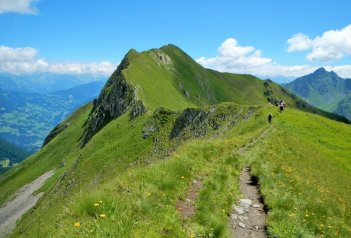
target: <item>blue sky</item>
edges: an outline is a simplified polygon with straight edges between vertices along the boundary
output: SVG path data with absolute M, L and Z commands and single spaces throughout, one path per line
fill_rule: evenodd
M 117 64 L 131 47 L 140 51 L 152 48 L 157 48 L 165 44 L 171 43 L 180 47 L 204 66 L 224 71 L 244 73 L 246 68 L 247 73 L 272 76 L 282 75 L 291 77 L 301 75 L 323 65 L 351 78 L 351 41 L 348 27 L 351 23 L 351 2 L 346 0 L 321 1 L 311 0 L 303 1 L 251 0 L 231 1 L 193 0 L 155 1 L 71 0 L 0 0 L 0 46 L 0 71 L 8 70 L 8 65 L 19 72 L 33 72 L 27 67 L 18 67 L 20 59 L 13 54 L 22 53 L 22 57 L 39 64 L 33 67 L 33 71 L 39 70 L 65 71 L 65 67 L 72 67 L 73 73 L 76 67 L 82 67 L 81 72 L 95 72 L 98 67 L 104 68 L 100 73 L 111 70 L 108 63 Z M 328 31 L 335 31 L 330 34 L 323 38 L 323 34 Z M 7 58 L 1 55 L 8 53 L 13 55 Z M 346 38 L 335 42 L 333 38 Z M 286 42 L 292 38 L 293 45 Z M 6 63 L 1 62 L 1 58 L 6 58 Z M 32 52 L 23 52 L 32 48 Z M 293 37 L 300 33 L 299 37 Z

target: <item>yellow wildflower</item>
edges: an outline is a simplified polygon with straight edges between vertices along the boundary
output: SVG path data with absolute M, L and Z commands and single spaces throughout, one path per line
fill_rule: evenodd
M 184 179 L 186 177 L 182 176 L 181 175 L 181 179 Z
M 95 203 L 94 206 L 96 207 L 100 205 L 99 203 Z
M 105 218 L 107 216 L 104 214 L 100 214 L 101 219 L 102 218 Z
M 74 225 L 76 228 L 79 228 L 81 224 L 79 223 L 81 222 L 75 222 Z
M 100 200 L 99 202 L 100 204 L 104 202 Z

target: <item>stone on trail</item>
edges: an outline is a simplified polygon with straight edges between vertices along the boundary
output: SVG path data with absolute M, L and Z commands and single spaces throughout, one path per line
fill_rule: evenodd
M 253 204 L 252 207 L 255 208 L 259 208 L 261 206 L 258 204 Z
M 243 209 L 243 208 L 236 206 L 234 206 L 234 210 L 240 215 L 244 214 L 245 213 Z
M 240 199 L 240 205 L 246 210 L 248 210 L 252 204 L 252 201 L 249 199 Z
M 240 222 L 239 221 L 239 226 L 243 228 L 245 228 L 246 227 L 244 223 Z

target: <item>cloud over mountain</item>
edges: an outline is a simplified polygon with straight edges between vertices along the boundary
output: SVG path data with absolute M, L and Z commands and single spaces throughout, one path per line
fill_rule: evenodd
M 0 72 L 8 73 L 13 74 L 25 74 L 39 72 L 46 72 L 62 74 L 85 74 L 104 75 L 108 76 L 116 69 L 116 65 L 109 61 L 91 62 L 86 63 L 84 62 L 57 62 L 53 63 L 46 60 L 38 57 L 38 51 L 35 49 L 30 47 L 20 48 L 13 48 L 5 46 L 0 46 Z
M 218 55 L 211 57 L 199 57 L 196 61 L 205 67 L 224 72 L 251 74 L 263 77 L 273 77 L 277 76 L 294 77 L 299 77 L 311 73 L 319 67 L 307 64 L 299 65 L 282 65 L 269 58 L 263 56 L 262 51 L 252 46 L 241 46 L 235 38 L 229 38 L 222 43 L 218 49 Z M 291 45 L 290 51 L 295 51 L 310 48 L 310 43 L 304 35 L 299 35 L 290 41 Z M 333 70 L 344 77 L 351 77 L 351 64 L 346 65 L 340 65 L 338 66 L 328 65 L 323 66 L 329 70 Z
M 290 52 L 299 51 L 309 51 L 306 57 L 309 61 L 329 61 L 338 60 L 347 56 L 351 56 L 351 25 L 349 25 L 344 28 L 339 30 L 330 30 L 325 32 L 320 36 L 318 36 L 312 39 L 302 33 L 296 34 L 287 40 L 288 45 L 289 45 L 287 50 Z

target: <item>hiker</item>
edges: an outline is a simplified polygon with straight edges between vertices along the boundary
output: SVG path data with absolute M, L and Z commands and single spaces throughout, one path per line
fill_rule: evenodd
M 268 116 L 268 123 L 271 123 L 272 121 L 272 116 L 273 118 L 271 111 Z
M 285 102 L 284 101 L 280 101 L 279 104 L 279 108 L 281 113 L 284 109 L 284 106 Z

